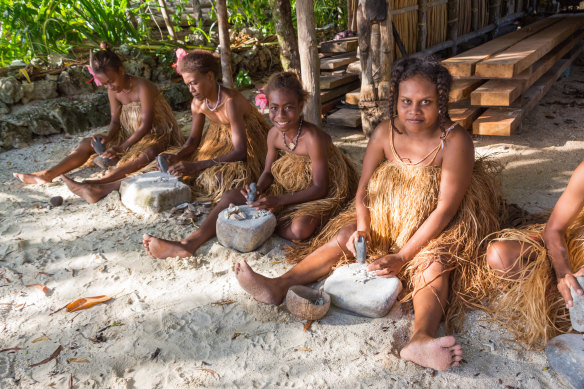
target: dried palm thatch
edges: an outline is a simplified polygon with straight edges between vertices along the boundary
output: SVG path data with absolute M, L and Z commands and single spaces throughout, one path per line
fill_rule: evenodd
M 418 39 L 418 13 L 417 0 L 391 0 L 392 17 L 392 21 L 403 43 L 407 53 L 410 54 L 415 53 Z M 395 59 L 401 58 L 401 54 L 396 44 L 393 51 L 395 54 Z
M 153 105 L 154 111 L 151 129 L 148 133 L 132 146 L 120 159 L 118 166 L 136 158 L 147 149 L 154 146 L 159 153 L 171 147 L 181 145 L 184 141 L 178 124 L 170 106 L 164 97 L 159 93 Z M 115 146 L 119 146 L 133 134 L 141 126 L 142 112 L 142 108 L 140 102 L 134 102 L 123 106 L 120 118 L 121 126 L 116 138 L 111 142 Z M 93 155 L 86 165 L 90 163 L 96 155 Z
M 448 7 L 447 3 L 433 5 L 428 3 L 427 16 L 428 28 L 427 45 L 430 47 L 439 43 L 446 41 L 447 36 L 448 12 Z
M 191 185 L 194 198 L 201 201 L 207 201 L 218 202 L 224 192 L 233 189 L 240 188 L 258 179 L 262 172 L 267 151 L 267 135 L 269 127 L 264 118 L 256 109 L 252 109 L 250 113 L 244 118 L 247 138 L 247 162 L 230 162 L 220 163 L 204 170 L 196 177 L 186 177 L 184 181 Z M 233 151 L 233 145 L 231 139 L 231 130 L 229 125 L 223 125 L 219 123 L 211 122 L 207 131 L 203 137 L 200 148 L 192 157 L 191 161 L 199 161 L 213 159 Z
M 556 286 L 557 282 L 554 271 L 541 238 L 545 224 L 536 224 L 523 229 L 506 229 L 494 234 L 490 243 L 500 241 L 514 241 L 522 244 L 522 255 L 516 260 L 522 262 L 521 270 L 516 279 L 510 279 L 498 274 L 488 266 L 485 255 L 480 259 L 484 300 L 478 307 L 486 311 L 493 320 L 509 330 L 515 339 L 523 343 L 529 348 L 541 349 L 552 337 L 571 331 L 569 312 Z M 584 266 L 584 213 L 582 213 L 566 232 L 566 241 L 571 269 L 576 271 Z
M 358 183 L 358 176 L 352 163 L 336 146 L 332 145 L 328 151 L 328 160 L 329 186 L 327 194 L 324 198 L 304 203 L 295 204 L 285 207 L 277 213 L 278 222 L 285 225 L 291 222 L 295 217 L 308 215 L 319 218 L 324 222 L 335 215 L 354 197 Z M 283 152 L 280 158 L 275 161 L 271 168 L 274 181 L 267 192 L 271 195 L 279 195 L 304 190 L 312 185 L 312 165 L 309 157 L 286 152 Z
M 402 270 L 398 276 L 407 282 L 408 292 L 402 301 L 411 299 L 413 290 L 413 283 L 417 276 L 433 262 L 438 261 L 443 265 L 443 272 L 450 272 L 450 304 L 446 312 L 447 326 L 460 329 L 466 308 L 477 296 L 476 288 L 472 284 L 476 278 L 477 266 L 472 264 L 479 255 L 483 238 L 499 228 L 498 218 L 500 199 L 498 183 L 495 177 L 501 168 L 492 162 L 484 160 L 476 160 L 471 183 L 455 216 L 440 235 L 428 243 Z M 387 161 L 378 167 L 371 178 L 367 189 L 371 222 L 371 235 L 372 241 L 368 248 L 368 260 L 372 261 L 379 256 L 397 252 L 412 236 L 436 207 L 438 199 L 441 171 L 439 167 L 425 166 L 412 166 L 392 163 Z M 310 245 L 300 245 L 291 249 L 287 258 L 292 262 L 296 262 L 333 238 L 342 227 L 357 223 L 354 200 L 347 209 L 329 222 Z M 352 261 L 348 258 L 343 258 L 336 266 L 342 265 Z

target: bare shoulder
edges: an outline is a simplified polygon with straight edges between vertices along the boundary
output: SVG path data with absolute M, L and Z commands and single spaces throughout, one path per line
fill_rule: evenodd
M 378 124 L 370 136 L 369 143 L 378 142 L 382 142 L 384 145 L 386 141 L 389 141 L 389 139 L 391 128 L 391 124 L 390 120 L 385 120 Z
M 238 91 L 234 89 L 228 88 L 224 88 L 226 98 L 225 99 L 225 105 L 230 109 L 234 109 L 238 112 L 240 112 L 245 115 L 249 113 L 252 107 L 250 102 Z
M 449 131 L 449 132 L 444 143 L 445 155 L 457 155 L 462 156 L 467 158 L 469 157 L 474 159 L 474 145 L 471 137 L 467 131 L 457 124 Z M 447 153 L 452 150 L 456 151 L 456 153 Z
M 158 87 L 153 83 L 151 81 L 144 78 L 138 77 L 134 77 L 135 81 L 140 93 L 147 93 L 151 96 L 155 96 L 158 95 L 159 91 Z
M 307 141 L 312 145 L 312 147 L 318 146 L 322 147 L 327 148 L 332 144 L 332 140 L 331 136 L 319 127 L 312 123 L 308 122 L 304 122 L 303 126 L 303 130 L 305 131 Z
M 199 114 L 203 113 L 203 106 L 204 102 L 195 98 L 193 98 L 191 102 L 191 110 L 192 114 Z

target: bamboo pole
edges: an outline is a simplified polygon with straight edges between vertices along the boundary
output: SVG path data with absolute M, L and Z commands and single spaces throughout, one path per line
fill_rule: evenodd
M 418 46 L 418 51 L 424 51 L 427 47 L 428 31 L 427 4 L 427 0 L 419 0 L 418 8 L 419 18 Z
M 217 15 L 219 31 L 220 50 L 222 75 L 223 85 L 230 88 L 234 87 L 231 66 L 231 56 L 229 32 L 226 3 L 226 0 L 217 0 L 216 4 L 217 10 Z
M 168 31 L 173 41 L 177 41 L 177 37 L 171 20 L 170 19 L 168 15 L 168 11 L 167 6 L 165 0 L 158 0 L 159 6 Z
M 318 55 L 314 16 L 314 5 L 312 0 L 297 0 L 296 4 L 296 8 L 298 35 L 298 51 L 304 54 L 300 56 L 301 73 L 303 85 L 309 94 L 309 98 L 304 107 L 304 113 L 306 120 L 318 126 L 321 126 L 320 76 L 320 61 Z

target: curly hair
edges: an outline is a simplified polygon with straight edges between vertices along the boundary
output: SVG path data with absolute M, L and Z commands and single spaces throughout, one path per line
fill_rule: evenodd
M 450 88 L 452 83 L 452 77 L 446 68 L 434 57 L 428 57 L 412 56 L 400 59 L 393 65 L 390 86 L 389 103 L 391 115 L 390 119 L 392 127 L 399 132 L 394 123 L 400 83 L 413 77 L 418 75 L 426 78 L 436 86 L 438 97 L 438 102 L 439 114 L 438 116 L 439 126 L 444 136 L 445 132 L 446 123 L 450 118 L 448 111 L 448 105 Z
M 196 49 L 189 53 L 178 61 L 177 66 L 181 74 L 185 73 L 192 73 L 196 71 L 205 74 L 212 71 L 216 79 L 218 77 L 220 70 L 220 63 L 217 55 L 206 50 Z
M 110 45 L 105 42 L 101 42 L 100 47 L 102 49 L 92 54 L 92 58 L 91 67 L 94 73 L 104 73 L 107 69 L 112 70 L 117 72 L 119 68 L 123 66 L 121 60 L 111 49 Z
M 272 91 L 280 89 L 284 89 L 292 92 L 296 94 L 298 98 L 298 101 L 301 105 L 305 103 L 308 97 L 308 93 L 304 90 L 300 81 L 296 73 L 292 72 L 282 72 L 271 75 L 266 84 L 264 87 L 264 92 L 269 101 L 269 96 Z

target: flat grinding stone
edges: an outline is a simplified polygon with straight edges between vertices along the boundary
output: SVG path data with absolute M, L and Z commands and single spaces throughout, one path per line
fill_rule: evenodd
M 584 332 L 584 295 L 579 295 L 570 287 L 571 294 L 573 301 L 573 307 L 569 309 L 572 327 L 577 331 Z M 577 280 L 581 287 L 584 288 L 584 277 L 577 277 Z
M 388 314 L 402 288 L 401 281 L 396 277 L 387 278 L 375 276 L 374 273 L 367 271 L 367 265 L 363 264 L 354 263 L 336 269 L 331 276 L 327 278 L 324 284 L 324 291 L 330 295 L 332 303 L 338 307 L 368 317 L 382 317 Z
M 562 334 L 550 340 L 547 344 L 545 350 L 548 362 L 552 368 L 570 382 L 575 388 L 579 389 L 584 388 L 584 336 L 580 334 Z
M 277 223 L 276 218 L 273 213 L 267 211 L 266 215 L 255 218 L 252 217 L 257 214 L 258 209 L 245 205 L 239 205 L 239 209 L 245 213 L 247 219 L 241 220 L 232 220 L 227 218 L 228 213 L 228 209 L 221 211 L 218 217 L 216 225 L 216 233 L 218 240 L 223 246 L 231 248 L 241 252 L 249 252 L 255 250 L 265 242 L 273 233 Z
M 177 177 L 159 172 L 150 172 L 130 177 L 122 181 L 120 187 L 121 200 L 124 205 L 135 213 L 142 214 L 152 214 L 161 212 L 172 208 L 180 204 L 191 201 L 191 192 L 189 187 L 180 181 Z

